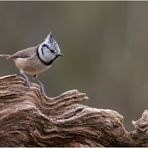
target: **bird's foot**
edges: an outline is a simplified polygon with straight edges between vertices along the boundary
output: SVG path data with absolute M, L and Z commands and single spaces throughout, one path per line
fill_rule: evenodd
M 28 89 L 29 90 L 30 90 L 31 84 L 31 82 L 26 80 L 25 81 L 25 85 Z
M 46 95 L 45 91 L 44 86 L 43 84 L 40 84 L 40 90 L 42 95 L 45 96 Z

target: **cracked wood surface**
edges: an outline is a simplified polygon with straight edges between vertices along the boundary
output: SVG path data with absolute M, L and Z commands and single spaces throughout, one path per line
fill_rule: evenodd
M 148 110 L 145 110 L 140 119 L 132 122 L 135 128 L 133 131 L 127 132 L 123 124 L 123 116 L 115 111 L 107 109 L 100 109 L 94 108 L 81 104 L 82 101 L 88 99 L 87 95 L 76 90 L 67 91 L 59 95 L 60 96 L 50 98 L 46 96 L 41 96 L 38 85 L 33 83 L 30 91 L 25 85 L 25 83 L 22 78 L 15 75 L 7 75 L 9 76 L 0 77 L 0 146 L 63 146 L 67 147 L 69 146 L 73 147 L 88 146 L 92 147 L 93 146 L 148 146 Z

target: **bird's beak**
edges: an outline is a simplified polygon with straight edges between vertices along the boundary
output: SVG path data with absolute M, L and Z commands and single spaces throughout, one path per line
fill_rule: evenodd
M 61 53 L 60 53 L 57 55 L 62 57 L 65 56 Z

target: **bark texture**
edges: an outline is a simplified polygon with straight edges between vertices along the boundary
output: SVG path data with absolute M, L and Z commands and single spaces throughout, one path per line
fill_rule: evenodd
M 123 124 L 123 116 L 116 112 L 112 110 L 100 109 L 90 107 L 80 104 L 83 100 L 89 99 L 88 98 L 85 93 L 82 93 L 77 90 L 73 90 L 67 91 L 63 93 L 56 97 L 50 98 L 46 96 L 41 96 L 38 85 L 32 84 L 33 85 L 29 91 L 25 84 L 22 78 L 15 75 L 8 75 L 0 78 L 0 146 L 64 146 L 68 147 L 69 146 L 77 147 L 84 146 L 127 146 L 148 146 L 148 110 L 145 110 L 140 119 L 132 122 L 135 128 L 133 131 L 127 132 Z

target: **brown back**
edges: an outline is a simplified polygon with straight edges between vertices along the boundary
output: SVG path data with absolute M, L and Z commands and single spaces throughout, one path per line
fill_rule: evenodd
M 9 61 L 9 59 L 12 60 L 18 58 L 27 58 L 28 56 L 28 58 L 35 54 L 36 54 L 36 52 L 37 46 L 33 46 L 35 47 L 31 47 L 24 49 L 23 49 L 17 52 L 12 55 L 11 54 L 8 58 Z

